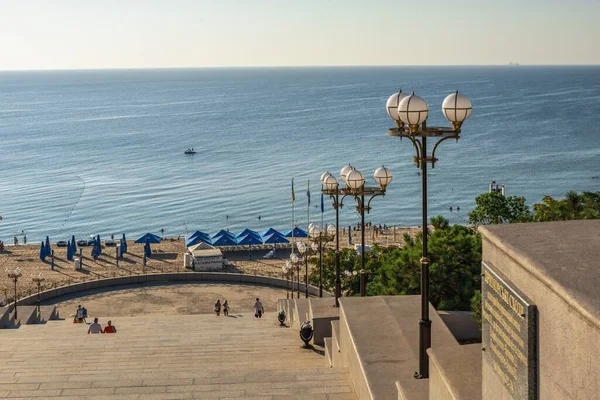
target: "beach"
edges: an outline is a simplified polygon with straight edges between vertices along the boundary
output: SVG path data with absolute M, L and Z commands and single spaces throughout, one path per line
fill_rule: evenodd
M 184 272 L 183 254 L 187 251 L 184 238 L 165 238 L 161 243 L 151 245 L 153 256 L 147 259 L 147 266 L 143 265 L 143 245 L 128 241 L 128 252 L 119 262 L 119 267 L 116 266 L 115 252 L 117 248 L 104 246 L 102 254 L 95 261 L 90 254 L 92 247 L 83 247 L 83 268 L 75 271 L 73 261 L 66 260 L 66 247 L 51 246 L 54 250 L 54 271 L 50 267 L 50 256 L 43 263 L 39 257 L 39 245 L 35 244 L 30 245 L 6 246 L 4 252 L 0 252 L 0 265 L 6 270 L 13 270 L 18 267 L 23 271 L 17 283 L 18 298 L 22 298 L 37 292 L 37 284 L 31 279 L 41 273 L 45 281 L 40 285 L 42 290 L 93 280 L 123 276 L 155 273 Z M 281 276 L 282 268 L 289 253 L 289 249 L 282 249 L 276 259 L 262 259 L 267 250 L 224 252 L 230 264 L 220 271 L 268 276 Z M 403 233 L 415 234 L 420 228 L 416 227 L 403 227 L 394 229 L 390 228 L 376 236 L 373 229 L 366 229 L 365 234 L 365 245 L 397 246 L 402 244 Z M 3 270 L 0 274 L 0 305 L 13 300 L 14 292 L 14 283 Z M 340 248 L 349 247 L 347 230 L 345 235 L 340 234 Z M 352 231 L 352 244 L 360 243 L 360 231 Z M 335 248 L 335 242 L 329 242 L 326 247 Z M 299 241 L 306 239 L 295 239 Z

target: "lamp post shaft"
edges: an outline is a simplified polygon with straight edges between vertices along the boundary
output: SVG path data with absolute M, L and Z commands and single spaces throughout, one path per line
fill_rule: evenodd
M 297 274 L 297 297 L 299 300 L 300 296 L 300 264 L 296 264 Z
M 362 272 L 365 268 L 365 222 L 364 217 L 365 207 L 364 190 L 362 190 L 361 199 L 361 278 L 362 276 Z M 361 288 L 361 296 L 365 297 L 365 293 L 363 293 Z
M 37 284 L 37 307 L 38 315 L 40 312 L 40 290 L 41 282 L 38 281 Z
M 15 304 L 15 317 L 14 315 L 15 322 L 16 324 L 17 316 L 18 316 L 17 313 L 17 278 L 15 278 L 14 281 L 14 290 L 15 296 L 14 300 Z
M 322 270 L 323 262 L 322 255 L 323 247 L 322 236 L 322 232 L 320 232 L 319 235 L 319 297 L 322 298 L 323 296 L 323 287 L 322 283 L 323 275 Z
M 339 191 L 336 187 L 335 203 L 336 221 L 336 235 L 335 268 L 335 303 L 336 307 L 339 307 L 339 299 L 341 296 L 340 258 L 339 243 Z
M 422 243 L 421 274 L 421 311 L 419 345 L 419 371 L 414 375 L 419 378 L 429 378 L 429 361 L 427 353 L 427 349 L 431 347 L 431 321 L 429 318 L 429 264 L 427 243 L 428 239 L 428 230 L 427 232 L 428 218 L 427 189 L 427 156 L 426 137 L 422 137 L 421 158 L 420 164 L 422 171 Z
M 361 269 L 360 274 L 360 293 L 361 297 L 365 297 L 366 295 L 365 275 L 366 271 L 363 269 Z
M 308 247 L 305 254 L 305 298 L 309 299 L 308 298 L 309 296 L 308 289 Z

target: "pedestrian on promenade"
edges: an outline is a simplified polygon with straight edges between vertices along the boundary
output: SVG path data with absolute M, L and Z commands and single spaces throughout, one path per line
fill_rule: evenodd
M 102 332 L 103 333 L 116 333 L 117 331 L 115 327 L 116 326 L 113 326 L 111 321 L 110 319 L 107 323 L 107 325 Z
M 98 318 L 94 318 L 94 323 L 93 323 L 89 326 L 88 333 L 89 334 L 97 334 L 102 333 L 102 328 L 100 324 L 98 322 Z
M 221 306 L 220 300 L 219 298 L 215 304 L 214 309 L 216 316 L 220 316 Z
M 262 318 L 262 314 L 264 313 L 264 309 L 262 304 L 259 299 L 260 298 L 256 298 L 256 301 L 254 305 L 255 313 L 255 318 Z
M 228 316 L 229 306 L 227 300 L 225 300 L 223 304 L 223 312 L 224 316 Z

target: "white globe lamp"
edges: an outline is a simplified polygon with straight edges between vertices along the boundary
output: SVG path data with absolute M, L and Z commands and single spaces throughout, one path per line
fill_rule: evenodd
M 472 103 L 468 97 L 456 91 L 456 92 L 449 95 L 444 99 L 442 106 L 442 111 L 444 115 L 452 124 L 456 131 L 461 128 L 462 123 L 472 114 Z
M 373 174 L 374 179 L 381 188 L 383 190 L 385 190 L 388 185 L 392 182 L 392 174 L 390 170 L 384 166 L 382 166 L 375 170 L 374 175 Z
M 400 102 L 398 108 L 398 115 L 402 122 L 408 125 L 411 133 L 417 132 L 421 124 L 427 120 L 428 114 L 428 106 L 424 99 L 414 94 L 414 91 L 412 95 L 404 97 Z

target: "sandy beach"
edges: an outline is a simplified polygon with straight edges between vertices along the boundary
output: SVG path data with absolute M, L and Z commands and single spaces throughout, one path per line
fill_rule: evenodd
M 14 286 L 4 270 L 18 267 L 23 271 L 17 285 L 19 298 L 36 293 L 37 287 L 31 278 L 41 273 L 45 279 L 41 286 L 42 290 L 91 280 L 148 273 L 179 272 L 185 271 L 183 264 L 183 255 L 186 251 L 184 238 L 166 238 L 159 244 L 152 244 L 153 256 L 147 260 L 147 265 L 143 267 L 143 245 L 128 241 L 128 253 L 119 262 L 119 267 L 116 266 L 115 247 L 103 247 L 103 254 L 94 261 L 90 255 L 91 247 L 83 247 L 83 269 L 74 270 L 73 262 L 66 259 L 66 248 L 53 245 L 54 253 L 54 270 L 50 270 L 50 257 L 43 262 L 39 258 L 39 245 L 6 246 L 4 252 L 0 252 L 0 264 L 2 268 L 0 275 L 0 305 L 13 300 Z M 253 251 L 251 260 L 248 252 L 225 252 L 230 264 L 223 270 L 230 272 L 271 276 L 280 276 L 282 267 L 290 249 L 279 252 L 277 259 L 262 259 L 266 251 Z M 401 244 L 403 233 L 407 232 L 413 235 L 420 229 L 416 227 L 404 227 L 391 229 L 375 235 L 373 228 L 365 231 L 366 245 L 396 246 Z M 340 236 L 340 246 L 348 247 L 348 231 Z M 360 243 L 360 231 L 352 231 L 352 244 Z M 334 248 L 334 242 L 330 242 L 327 247 Z

